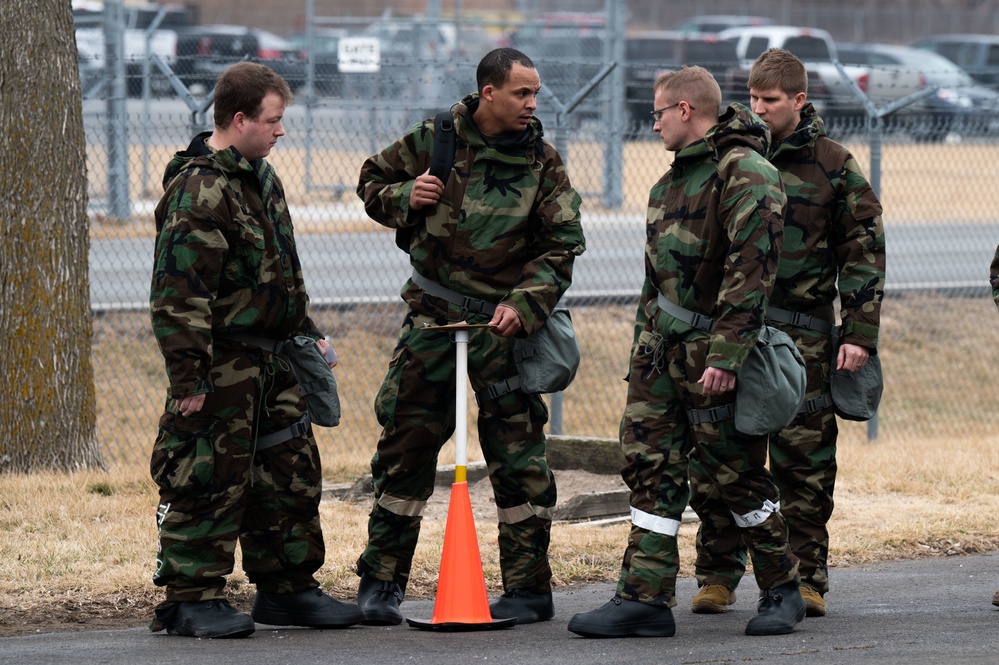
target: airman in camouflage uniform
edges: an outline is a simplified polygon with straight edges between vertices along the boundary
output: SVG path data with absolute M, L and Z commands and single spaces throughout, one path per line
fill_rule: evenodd
M 784 241 L 777 277 L 767 314 L 768 321 L 792 336 L 807 365 L 806 405 L 791 424 L 770 438 L 770 468 L 781 494 L 781 511 L 787 522 L 793 551 L 800 562 L 801 589 L 809 616 L 825 615 L 824 595 L 829 589 L 827 563 L 829 540 L 827 524 L 832 512 L 836 467 L 837 420 L 830 393 L 831 367 L 855 372 L 877 348 L 880 310 L 885 278 L 885 243 L 880 204 L 856 160 L 844 147 L 826 137 L 823 122 L 806 98 L 807 74 L 796 56 L 776 48 L 759 56 L 748 79 L 753 108 L 769 125 L 775 141 L 769 159 L 780 171 L 788 201 L 784 227 Z M 698 513 L 714 517 L 701 523 L 698 536 L 696 573 L 701 590 L 691 604 L 694 612 L 717 613 L 734 599 L 734 590 L 745 569 L 745 550 L 741 543 L 741 530 L 720 510 L 701 466 L 691 463 L 692 505 Z M 837 286 L 841 318 L 838 359 L 832 357 Z
M 571 283 L 574 258 L 585 250 L 577 196 L 557 151 L 542 138 L 542 125 L 533 115 L 541 79 L 528 56 L 509 48 L 488 53 L 477 68 L 478 89 L 452 108 L 456 145 L 453 168 L 445 186 L 428 172 L 434 147 L 434 121 L 418 122 L 403 137 L 363 163 L 357 191 L 370 218 L 390 228 L 414 227 L 408 255 L 415 275 L 403 287 L 402 296 L 409 308 L 374 409 L 383 429 L 372 462 L 374 501 L 369 520 L 369 541 L 357 564 L 360 580 L 358 600 L 369 624 L 397 624 L 403 620 L 399 609 L 409 577 L 424 508 L 433 491 L 437 456 L 455 428 L 455 344 L 447 333 L 422 331 L 424 325 L 464 321 L 496 327 L 469 331 L 468 374 L 479 403 L 478 432 L 498 508 L 500 564 L 506 593 L 491 605 L 494 618 L 516 617 L 520 623 L 550 619 L 553 615 L 548 550 L 556 487 L 546 462 L 544 426 L 549 415 L 542 397 L 515 390 L 493 397 L 483 391 L 516 376 L 510 338 L 530 334 L 541 327 Z M 452 301 L 427 292 L 431 286 L 448 290 Z
M 170 386 L 151 460 L 151 474 L 159 489 L 159 545 L 154 584 L 166 587 L 166 601 L 157 608 L 151 629 L 195 637 L 242 637 L 254 632 L 254 620 L 270 624 L 332 627 L 357 623 L 362 617 L 358 607 L 337 602 L 320 592 L 314 574 L 323 563 L 325 553 L 319 515 L 321 476 L 319 452 L 304 413 L 304 399 L 284 356 L 233 338 L 277 341 L 300 335 L 327 343 L 308 315 L 308 300 L 282 183 L 264 157 L 284 131 L 281 118 L 292 96 L 285 81 L 264 66 L 244 62 L 224 72 L 215 89 L 215 131 L 200 134 L 170 161 L 163 179 L 165 192 L 155 212 L 157 233 L 151 291 L 152 326 L 165 361 Z M 250 617 L 238 612 L 225 601 L 226 576 L 232 572 L 237 541 L 242 549 L 243 567 L 258 593 Z
M 733 405 L 735 377 L 763 327 L 763 312 L 774 281 L 782 238 L 782 217 L 785 198 L 777 170 L 764 158 L 769 142 L 768 128 L 745 107 L 734 103 L 718 118 L 722 92 L 710 74 L 698 66 L 662 75 L 655 83 L 654 129 L 675 157 L 670 169 L 651 190 L 647 219 L 646 274 L 637 313 L 628 394 L 620 435 L 626 463 L 621 474 L 631 489 L 632 526 L 614 599 L 596 610 L 574 616 L 568 630 L 584 636 L 672 636 L 676 630 L 672 613 L 679 562 L 676 537 L 688 498 L 687 457 L 695 458 L 706 471 L 726 513 L 743 521 L 742 533 L 751 548 L 758 583 L 771 600 L 745 629 L 748 634 L 791 633 L 805 611 L 798 592 L 797 563 L 789 549 L 785 522 L 775 507 L 779 494 L 765 466 L 767 438 L 737 432 L 732 416 L 702 422 L 693 415 Z M 709 333 L 668 312 L 664 301 L 715 321 Z

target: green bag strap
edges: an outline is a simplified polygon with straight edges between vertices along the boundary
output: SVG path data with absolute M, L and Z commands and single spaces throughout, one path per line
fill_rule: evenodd
M 411 278 L 414 283 L 427 294 L 447 301 L 460 307 L 467 312 L 478 313 L 494 314 L 496 310 L 496 304 L 472 297 L 463 295 L 449 289 L 421 275 L 414 269 Z
M 768 322 L 776 322 L 783 323 L 830 335 L 834 332 L 835 328 L 834 324 L 823 320 L 816 317 L 798 312 L 772 307 L 767 307 L 765 317 Z
M 689 425 L 695 425 L 706 423 L 715 422 L 735 417 L 735 404 L 731 403 L 725 405 L 702 409 L 687 409 L 686 412 Z
M 518 375 L 509 378 L 491 385 L 484 389 L 475 393 L 476 402 L 480 405 L 486 401 L 498 398 L 520 388 L 521 382 Z
M 257 436 L 255 444 L 255 451 L 263 450 L 300 436 L 307 434 L 310 421 L 310 417 L 307 410 L 300 419 L 288 427 L 266 435 L 261 436 Z
M 657 298 L 657 303 L 660 308 L 668 314 L 693 328 L 710 333 L 716 321 L 716 319 L 704 315 L 685 308 L 669 300 L 660 291 Z

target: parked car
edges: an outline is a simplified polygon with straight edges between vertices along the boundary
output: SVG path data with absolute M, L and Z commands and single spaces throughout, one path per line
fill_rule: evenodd
M 838 42 L 836 45 L 838 57 L 842 64 L 867 68 L 870 72 L 864 79 L 863 89 L 875 104 L 880 106 L 917 93 L 928 85 L 922 67 L 915 65 L 911 58 L 911 49 L 886 44 Z
M 205 94 L 213 88 L 218 76 L 230 65 L 245 60 L 256 62 L 269 66 L 286 80 L 294 92 L 303 87 L 306 79 L 306 63 L 301 52 L 285 39 L 273 33 L 259 29 L 233 25 L 204 25 L 178 32 L 177 54 L 175 72 L 184 84 L 196 94 Z
M 853 118 L 865 115 L 863 102 L 853 93 L 850 80 L 865 92 L 869 85 L 870 69 L 865 67 L 844 66 L 847 78 L 843 77 L 836 65 L 838 54 L 831 33 L 821 29 L 792 26 L 734 27 L 718 33 L 718 38 L 734 41 L 741 68 L 741 73 L 733 73 L 733 81 L 741 78 L 743 90 L 748 77 L 750 68 L 757 57 L 769 48 L 782 48 L 791 52 L 802 61 L 809 76 L 808 97 L 818 111 L 827 121 L 837 117 Z
M 711 15 L 698 15 L 685 20 L 675 26 L 673 31 L 697 33 L 717 33 L 729 28 L 738 27 L 775 25 L 775 21 L 771 18 L 762 16 L 719 14 Z
M 984 85 L 995 86 L 999 83 L 999 35 L 973 34 L 943 34 L 924 38 L 913 43 L 913 47 L 935 52 L 947 58 L 978 82 Z
M 853 44 L 839 47 L 841 59 L 859 59 L 876 68 L 891 67 L 899 68 L 919 76 L 925 84 L 936 87 L 936 91 L 913 108 L 905 117 L 910 118 L 911 130 L 918 139 L 939 140 L 953 133 L 966 135 L 995 132 L 999 127 L 999 92 L 977 83 L 957 65 L 937 53 L 906 46 L 882 44 Z
M 679 68 L 685 65 L 700 65 L 712 73 L 722 89 L 724 102 L 733 101 L 745 101 L 747 96 L 745 89 L 734 90 L 729 82 L 732 70 L 739 65 L 734 43 L 711 34 L 670 31 L 644 31 L 628 35 L 625 41 L 625 101 L 633 127 L 646 130 L 651 130 L 652 88 L 655 80 L 662 71 Z

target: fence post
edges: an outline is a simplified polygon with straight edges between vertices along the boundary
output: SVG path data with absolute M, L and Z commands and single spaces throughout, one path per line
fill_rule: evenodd
M 882 143 L 883 119 L 880 115 L 867 115 L 870 144 L 870 183 L 875 196 L 880 199 L 881 181 Z M 867 441 L 875 441 L 878 436 L 878 415 L 876 411 L 872 418 L 867 421 Z
M 107 101 L 108 107 L 108 122 L 106 127 L 109 168 L 108 173 L 108 184 L 110 217 L 117 220 L 127 220 L 130 216 L 128 161 L 127 115 L 126 102 L 127 94 L 126 69 L 124 55 L 124 12 L 122 0 L 108 0 L 105 4 L 105 45 L 107 74 L 111 76 L 112 83 Z
M 612 93 L 607 96 L 605 111 L 610 131 L 603 132 L 605 146 L 604 150 L 606 166 L 605 170 L 603 202 L 605 207 L 615 209 L 622 206 L 623 136 L 624 117 L 622 100 L 616 91 L 623 90 L 623 69 L 616 66 L 610 75 Z M 605 10 L 606 14 L 607 34 L 604 44 L 604 65 L 608 66 L 615 62 L 624 62 L 625 3 L 615 0 L 606 0 Z

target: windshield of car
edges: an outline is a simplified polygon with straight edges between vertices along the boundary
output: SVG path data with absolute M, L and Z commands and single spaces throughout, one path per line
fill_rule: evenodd
M 828 45 L 825 40 L 810 36 L 801 36 L 797 37 L 791 37 L 786 40 L 784 48 L 789 51 L 803 61 L 812 61 L 829 62 L 832 58 Z

